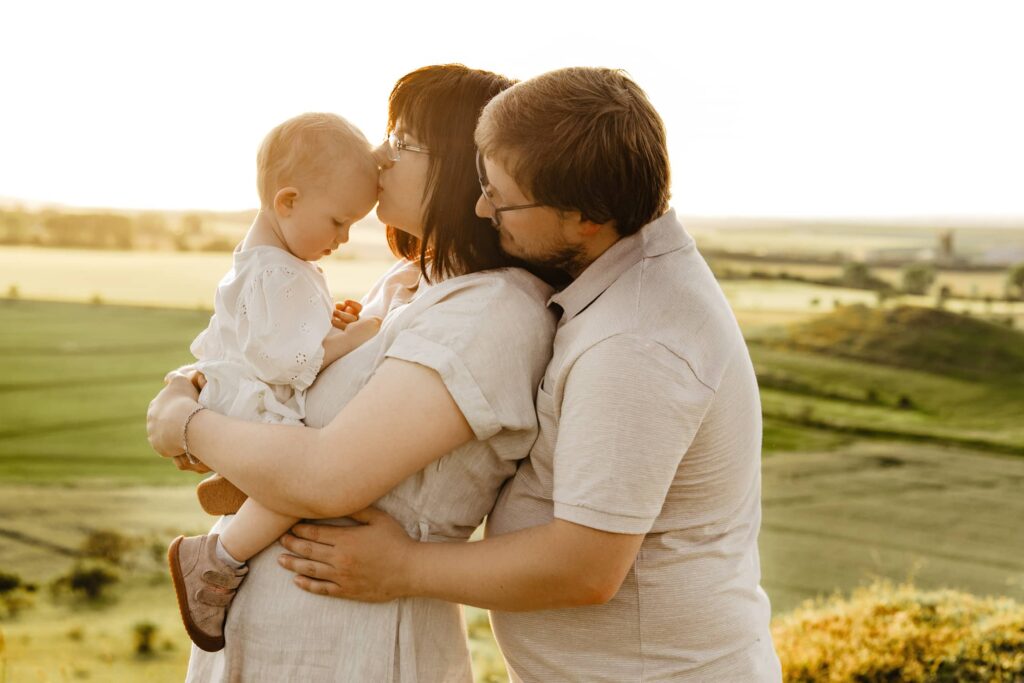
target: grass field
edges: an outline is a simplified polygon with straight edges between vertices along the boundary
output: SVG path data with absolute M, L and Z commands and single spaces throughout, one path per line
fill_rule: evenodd
M 98 300 L 107 303 L 212 309 L 216 285 L 231 266 L 231 254 L 227 252 L 206 252 L 128 251 L 124 252 L 28 247 L 0 247 L 0 295 L 7 294 L 14 286 L 20 296 L 26 299 L 87 302 Z M 361 297 L 395 260 L 382 254 L 370 259 L 344 259 L 344 250 L 320 261 L 332 292 L 339 299 Z
M 5 635 L 10 680 L 181 680 L 188 647 L 159 561 L 162 548 L 174 534 L 200 531 L 210 523 L 193 500 L 194 476 L 178 472 L 148 449 L 143 424 L 145 409 L 166 370 L 188 360 L 187 344 L 207 321 L 208 313 L 185 310 L 0 300 L 0 568 L 43 583 L 68 569 L 89 532 L 116 527 L 139 542 L 120 601 L 93 608 L 38 595 L 37 605 L 14 620 L 0 623 Z M 997 381 L 960 379 L 781 348 L 765 342 L 751 345 L 765 407 L 764 516 L 761 539 L 763 582 L 777 614 L 793 608 L 804 598 L 854 587 L 877 576 L 903 579 L 912 575 L 923 588 L 951 586 L 982 594 L 1024 595 L 1024 459 L 998 452 L 1024 448 L 1024 391 Z M 470 627 L 479 680 L 501 680 L 501 668 L 482 612 L 471 610 Z M 133 627 L 142 620 L 158 626 L 157 654 L 143 659 L 133 653 Z M 793 319 L 786 312 L 739 312 L 746 326 L 765 330 Z M 901 395 L 911 399 L 912 409 L 893 408 Z

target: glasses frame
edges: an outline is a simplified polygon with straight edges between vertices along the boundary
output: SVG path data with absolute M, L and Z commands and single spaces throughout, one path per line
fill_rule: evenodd
M 405 142 L 400 139 L 395 132 L 391 132 L 384 140 L 384 145 L 389 161 L 396 162 L 401 159 L 401 151 L 404 150 L 417 153 L 430 154 L 432 151 L 425 147 L 411 144 Z
M 483 162 L 483 158 L 479 148 L 476 153 L 476 166 L 482 195 L 492 208 L 493 212 L 490 219 L 494 228 L 499 228 L 501 225 L 501 214 L 504 212 L 540 207 L 544 204 L 538 203 L 531 203 L 514 205 L 500 206 L 494 203 L 487 188 L 489 184 Z

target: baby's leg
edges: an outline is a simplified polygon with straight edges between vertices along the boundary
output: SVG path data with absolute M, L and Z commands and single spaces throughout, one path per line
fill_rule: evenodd
M 267 508 L 249 497 L 230 521 L 226 530 L 221 533 L 219 538 L 225 550 L 235 559 L 240 562 L 245 562 L 275 541 L 297 522 L 298 518 L 282 515 Z

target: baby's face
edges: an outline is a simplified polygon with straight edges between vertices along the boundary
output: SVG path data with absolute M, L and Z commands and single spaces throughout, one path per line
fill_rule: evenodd
M 356 164 L 346 164 L 323 183 L 309 184 L 298 196 L 289 215 L 280 219 L 284 240 L 292 254 L 307 261 L 314 261 L 328 255 L 341 244 L 347 242 L 351 225 L 367 215 L 377 202 L 378 175 Z

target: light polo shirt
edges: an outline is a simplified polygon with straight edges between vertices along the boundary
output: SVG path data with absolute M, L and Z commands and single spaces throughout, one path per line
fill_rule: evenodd
M 760 584 L 757 538 L 761 519 L 760 490 L 761 411 L 756 380 L 745 342 L 724 295 L 692 240 L 671 210 L 636 233 L 619 240 L 551 301 L 563 310 L 554 340 L 553 356 L 536 396 L 540 433 L 530 455 L 504 487 L 488 520 L 488 535 L 499 535 L 560 519 L 604 531 L 646 535 L 635 561 L 615 598 L 603 605 L 520 613 L 492 612 L 492 625 L 514 681 L 780 681 L 781 671 L 769 632 L 770 604 Z

